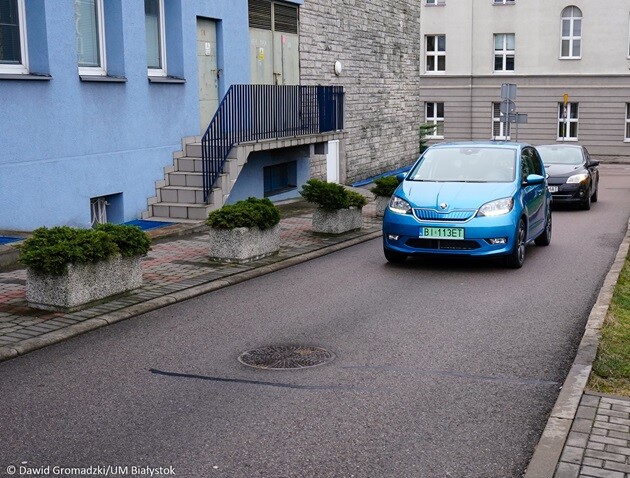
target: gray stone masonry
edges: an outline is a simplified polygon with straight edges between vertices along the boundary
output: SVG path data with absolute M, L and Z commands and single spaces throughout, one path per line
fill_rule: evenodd
M 418 126 L 424 122 L 423 104 L 420 100 L 420 84 L 421 46 L 420 21 L 421 2 L 417 0 L 388 1 L 384 0 L 309 0 L 300 7 L 300 63 L 302 85 L 339 85 L 345 87 L 345 129 L 349 135 L 345 141 L 346 181 L 352 182 L 412 163 L 417 157 L 419 150 Z M 333 72 L 336 60 L 342 64 L 343 69 L 339 77 Z
M 249 228 L 241 227 L 230 230 L 210 228 L 209 237 L 209 242 L 210 246 L 209 251 L 210 259 L 225 262 L 231 262 L 242 263 L 262 258 L 278 252 L 280 247 L 280 226 L 279 224 L 272 228 L 265 230 L 261 230 L 257 227 L 253 228 Z

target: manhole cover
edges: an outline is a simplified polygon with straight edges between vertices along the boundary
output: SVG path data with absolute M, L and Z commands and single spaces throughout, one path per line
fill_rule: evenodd
M 295 369 L 318 366 L 330 361 L 335 357 L 332 353 L 324 349 L 316 347 L 300 346 L 271 346 L 257 349 L 246 352 L 239 356 L 239 361 L 245 365 L 258 368 L 278 370 L 287 369 Z

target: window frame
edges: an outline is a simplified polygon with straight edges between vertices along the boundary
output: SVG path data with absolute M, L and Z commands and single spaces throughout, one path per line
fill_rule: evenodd
M 557 133 L 557 141 L 578 141 L 579 137 L 579 102 L 568 102 L 566 108 L 566 118 L 564 117 L 565 113 L 564 111 L 565 107 L 563 102 L 558 102 L 558 110 Z M 575 135 L 571 136 L 572 125 L 575 125 Z M 564 135 L 561 135 L 561 130 L 564 130 Z M 572 116 L 575 110 L 575 117 Z
M 505 122 L 501 121 L 501 114 L 500 110 L 501 106 L 501 102 L 492 102 L 491 105 L 492 121 L 492 125 L 491 136 L 492 140 L 503 141 L 509 141 L 511 138 L 511 125 L 509 122 Z M 500 134 L 495 136 L 495 124 L 498 124 Z
M 515 4 L 515 0 L 493 0 L 493 5 L 511 5 Z
M 444 74 L 446 71 L 446 34 L 431 34 L 429 35 L 425 35 L 425 73 L 430 74 Z M 429 50 L 428 47 L 429 39 L 430 37 L 434 38 L 434 43 L 435 47 L 433 50 Z M 431 56 L 434 60 L 435 69 L 428 69 L 428 63 Z M 439 50 L 439 40 L 440 36 L 444 38 L 444 50 Z M 444 69 L 439 69 L 439 60 L 440 56 L 444 58 Z
M 164 0 L 158 0 L 159 18 L 158 32 L 159 34 L 159 46 L 160 52 L 161 68 L 151 68 L 147 66 L 148 77 L 163 77 L 167 76 L 167 66 L 166 43 L 166 24 L 165 17 Z M 145 30 L 146 28 L 146 10 L 145 12 Z M 147 51 L 148 49 L 148 43 L 147 45 Z
M 630 103 L 626 102 L 628 103 L 625 103 L 626 108 L 625 119 L 625 129 L 624 142 L 630 142 Z
M 565 60 L 580 60 L 582 57 L 583 22 L 583 13 L 577 6 L 571 5 L 564 8 L 561 14 L 560 29 L 560 59 Z M 576 20 L 579 20 L 580 24 L 580 32 L 579 36 L 574 35 L 574 32 Z M 569 33 L 565 36 L 563 33 L 563 26 L 566 19 L 569 23 Z M 568 42 L 569 47 L 568 56 L 563 56 L 563 45 L 565 41 Z M 576 42 L 579 42 L 579 55 L 574 55 Z M 567 9 L 571 9 L 570 16 L 566 16 Z M 574 16 L 576 10 L 578 11 L 580 16 Z
M 17 5 L 18 23 L 17 22 L 20 44 L 20 64 L 6 64 L 0 63 L 0 74 L 17 74 L 24 75 L 29 73 L 28 52 L 27 33 L 26 29 L 25 6 L 25 0 L 15 0 Z
M 444 139 L 445 108 L 445 102 L 434 102 L 430 101 L 425 103 L 425 123 L 434 125 L 433 133 L 425 135 L 425 139 Z M 433 105 L 433 116 L 429 116 L 429 105 Z M 441 116 L 438 114 L 439 106 L 437 105 L 441 105 L 442 110 L 442 114 Z
M 514 73 L 515 69 L 515 33 L 495 33 L 493 36 L 493 46 L 494 50 L 493 59 L 493 73 Z M 502 49 L 497 51 L 496 45 L 497 37 L 502 37 Z M 508 49 L 508 36 L 512 36 L 514 45 L 514 49 Z M 501 70 L 496 69 L 496 61 L 499 56 L 501 58 L 502 68 Z M 511 57 L 512 59 L 512 69 L 507 69 L 507 60 Z
M 98 56 L 99 58 L 99 66 L 93 67 L 80 66 L 78 60 L 78 44 L 77 47 L 77 61 L 78 71 L 80 76 L 107 76 L 106 48 L 104 10 L 104 5 L 103 0 L 93 0 L 96 8 L 97 24 L 97 37 L 99 44 Z M 79 32 L 76 31 L 76 38 L 78 43 Z M 75 0 L 75 9 L 77 4 L 79 0 Z M 75 19 L 76 17 L 76 9 L 75 11 Z
M 425 5 L 428 6 L 443 6 L 446 4 L 446 0 L 425 0 Z

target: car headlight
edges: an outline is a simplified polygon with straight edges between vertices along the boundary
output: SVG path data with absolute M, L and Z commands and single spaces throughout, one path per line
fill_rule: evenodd
M 411 212 L 411 208 L 410 204 L 406 201 L 396 196 L 392 196 L 389 203 L 389 207 L 391 211 L 400 214 L 407 214 Z
M 580 173 L 569 177 L 566 182 L 568 183 L 566 184 L 572 184 L 584 182 L 588 179 L 588 174 L 584 173 Z
M 497 216 L 503 215 L 509 213 L 512 209 L 515 201 L 511 198 L 504 198 L 492 201 L 485 204 L 478 210 L 477 216 L 484 216 L 488 217 Z

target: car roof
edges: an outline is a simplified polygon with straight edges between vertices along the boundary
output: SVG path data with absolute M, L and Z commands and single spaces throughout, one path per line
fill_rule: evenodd
M 431 148 L 456 147 L 474 147 L 503 148 L 520 149 L 530 145 L 526 143 L 519 143 L 508 141 L 456 141 L 454 142 L 449 142 L 437 143 L 431 146 Z
M 547 144 L 537 145 L 536 148 L 540 147 L 561 148 L 583 148 L 583 146 L 578 144 L 563 144 L 559 143 L 561 144 Z

